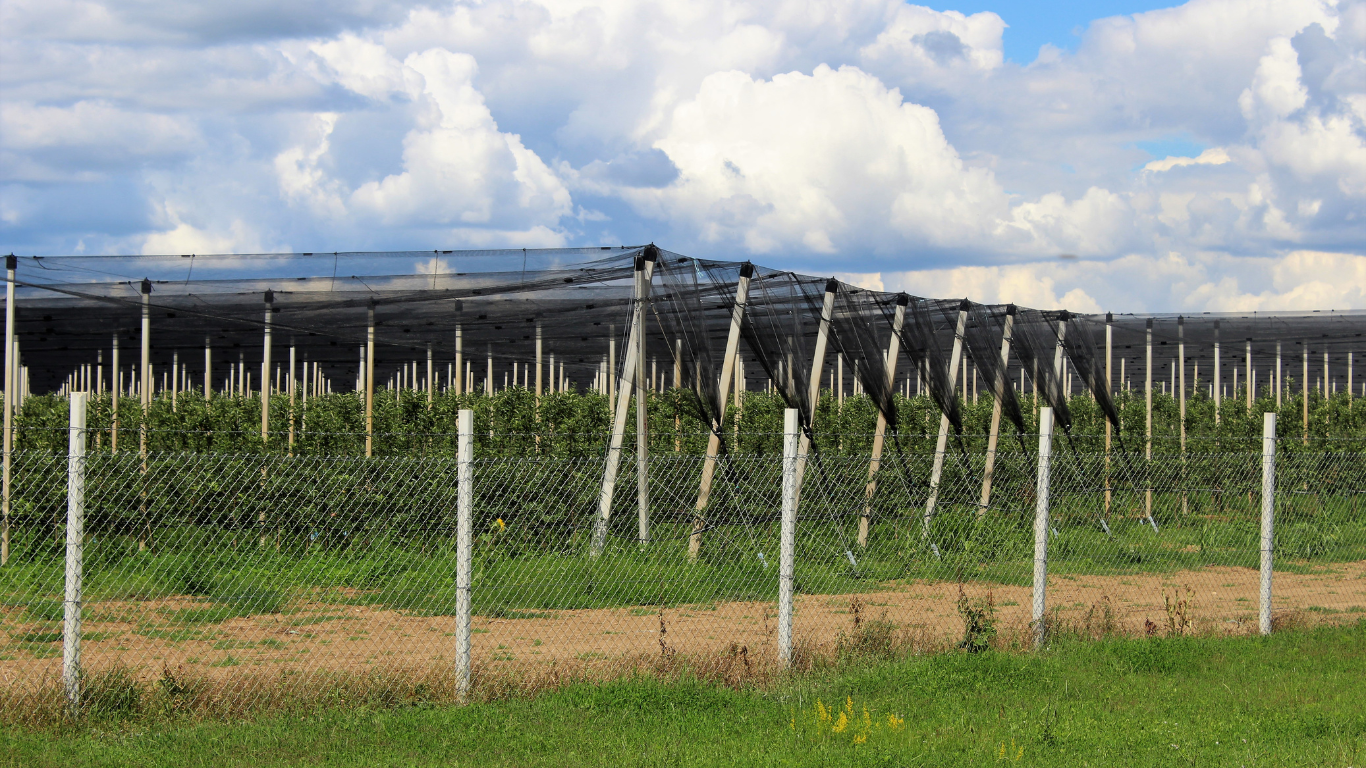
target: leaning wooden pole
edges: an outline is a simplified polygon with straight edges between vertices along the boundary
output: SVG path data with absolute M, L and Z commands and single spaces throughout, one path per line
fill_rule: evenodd
M 643 332 L 643 322 L 633 321 L 622 366 L 619 388 L 616 394 L 616 405 L 613 415 L 613 429 L 605 461 L 604 473 L 600 491 L 598 512 L 595 519 L 590 551 L 593 557 L 599 556 L 605 548 L 608 525 L 610 521 L 612 500 L 619 469 L 626 420 L 628 413 L 639 346 L 636 335 Z M 635 270 L 644 272 L 644 286 L 648 291 L 658 253 L 654 246 L 645 249 L 636 261 Z M 636 306 L 644 306 L 640 302 L 638 297 Z
M 1186 472 L 1187 462 L 1186 429 L 1186 381 L 1184 343 L 1184 316 L 1178 316 L 1178 331 L 1179 391 L 1178 400 L 1180 432 L 1180 448 L 1182 460 L 1182 477 L 1181 484 L 1182 515 L 1185 520 L 1189 513 L 1189 500 L 1187 492 L 1187 481 Z
M 1003 409 L 1002 400 L 1006 388 L 1010 386 L 1007 374 L 1010 350 L 1013 337 L 1013 328 L 1016 312 L 1016 306 L 1011 304 L 1007 306 L 1000 352 L 1000 364 L 994 384 L 994 395 L 995 399 L 990 427 L 978 513 L 979 518 L 983 517 L 989 507 L 999 437 L 1000 421 Z
M 141 461 L 141 472 L 144 479 L 144 486 L 140 494 L 140 511 L 141 525 L 139 535 L 139 551 L 146 551 L 150 545 L 151 524 L 147 516 L 147 495 L 145 485 L 145 478 L 148 472 L 148 438 L 147 429 L 151 399 L 150 332 L 150 296 L 152 288 L 150 280 L 144 279 L 141 284 L 142 305 L 141 324 L 140 397 L 141 410 L 139 435 L 140 439 L 139 449 Z
M 1145 402 L 1146 416 L 1145 439 L 1145 460 L 1151 473 L 1153 426 L 1152 406 L 1153 402 L 1153 361 L 1152 332 L 1153 322 L 1150 317 L 1146 323 Z M 1150 524 L 1156 529 L 1156 525 L 1153 519 L 1153 489 L 1150 483 L 1145 487 L 1145 514 Z
M 295 439 L 296 423 L 295 415 L 296 409 L 296 387 L 295 383 L 296 359 L 296 348 L 295 343 L 292 338 L 289 350 L 289 371 L 286 381 L 286 385 L 289 402 L 289 424 L 288 445 L 289 453 L 292 457 Z
M 0 523 L 0 566 L 8 565 L 10 554 L 10 533 L 12 452 L 14 445 L 13 422 L 15 405 L 16 365 L 14 349 L 15 287 L 15 274 L 17 266 L 17 257 L 11 254 L 6 257 L 7 277 L 6 292 L 3 427 L 3 519 Z
M 877 487 L 877 474 L 880 468 L 881 458 L 884 449 L 886 428 L 888 421 L 886 415 L 880 407 L 877 417 L 865 491 L 864 509 L 859 521 L 858 542 L 860 548 L 866 548 L 868 539 L 872 513 L 872 503 Z M 899 355 L 900 335 L 904 323 L 906 308 L 909 302 L 909 297 L 903 293 L 898 296 L 892 324 L 892 333 L 884 360 L 887 377 L 887 386 L 889 393 L 895 382 L 895 373 Z M 891 407 L 896 407 L 894 397 Z
M 1111 511 L 1113 492 L 1111 468 L 1113 426 L 1107 416 L 1105 423 L 1104 447 L 1105 451 L 1105 482 L 1103 519 L 1109 518 Z M 1112 398 L 1115 393 L 1112 383 L 1113 331 L 1113 314 L 1107 311 L 1106 316 L 1105 345 L 1105 385 L 1108 393 Z
M 374 395 L 374 356 L 375 334 L 375 304 L 373 300 L 369 304 L 368 312 L 364 382 L 365 388 L 365 422 L 366 428 L 365 453 L 367 458 L 372 457 L 373 453 L 373 417 Z
M 261 438 L 263 446 L 269 442 L 269 427 L 271 384 L 270 369 L 272 358 L 272 337 L 273 291 L 267 290 L 265 296 L 263 350 L 263 358 L 261 374 Z
M 941 416 L 932 468 L 930 487 L 922 522 L 922 534 L 928 538 L 931 523 L 935 514 L 947 445 L 948 430 L 950 426 L 948 412 L 944 411 Z M 958 369 L 962 355 L 962 349 L 970 303 L 967 299 L 963 299 L 959 306 L 954 339 L 952 344 L 948 377 L 951 386 L 956 382 Z
M 633 335 L 636 346 L 635 363 L 637 482 L 638 540 L 641 547 L 648 543 L 650 534 L 648 467 L 648 390 L 645 375 L 645 367 L 647 334 L 645 330 L 648 314 L 647 310 L 648 290 L 644 269 L 635 272 L 636 285 L 635 290 L 637 298 L 633 325 L 638 325 L 641 332 Z M 537 387 L 539 395 L 541 371 L 540 350 L 540 327 L 538 323 L 537 330 Z
M 721 445 L 721 428 L 729 388 L 734 377 L 743 321 L 750 284 L 754 271 L 753 265 L 746 261 L 740 272 L 719 382 L 719 403 L 723 413 L 713 418 L 695 508 L 693 529 L 689 539 L 689 558 L 694 561 L 699 554 L 713 482 Z M 681 380 L 681 373 L 677 373 L 676 381 Z
M 828 344 L 829 328 L 833 315 L 834 301 L 839 284 L 838 280 L 831 278 L 826 284 L 816 342 L 812 360 L 809 382 L 808 400 L 810 411 L 809 422 L 803 432 L 799 446 L 796 468 L 796 496 L 799 503 L 807 460 L 811 445 L 811 435 L 815 427 L 815 420 L 818 409 L 820 390 L 820 380 Z M 789 372 L 787 376 L 793 379 L 793 373 Z

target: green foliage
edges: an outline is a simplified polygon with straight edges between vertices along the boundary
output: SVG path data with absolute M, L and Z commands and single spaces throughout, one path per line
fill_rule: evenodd
M 603 452 L 611 427 L 609 398 L 595 392 L 566 392 L 537 396 L 523 388 L 510 388 L 490 395 L 433 393 L 402 389 L 376 392 L 371 451 L 375 456 L 454 456 L 457 412 L 467 408 L 474 412 L 477 456 L 598 456 Z M 355 392 L 347 392 L 291 402 L 280 394 L 272 397 L 269 440 L 261 440 L 261 398 L 183 393 L 154 399 L 145 417 L 148 451 L 327 456 L 365 456 L 366 429 L 363 399 Z M 1302 394 L 1289 395 L 1278 410 L 1273 397 L 1260 397 L 1249 410 L 1244 395 L 1223 399 L 1217 421 L 1213 401 L 1198 392 L 1186 402 L 1187 452 L 1261 452 L 1262 413 L 1276 410 L 1282 452 L 1315 451 L 1366 451 L 1366 405 L 1342 392 L 1327 398 L 1310 392 L 1306 426 Z M 675 389 L 649 395 L 651 452 L 705 453 L 708 429 L 689 390 Z M 866 395 L 846 396 L 843 406 L 826 390 L 818 403 L 815 433 L 819 450 L 856 455 L 869 452 L 878 414 Z M 739 409 L 729 402 L 725 428 L 730 451 L 753 454 L 780 453 L 784 401 L 768 392 L 747 392 Z M 64 399 L 51 394 L 27 397 L 17 419 L 18 449 L 65 453 L 68 408 Z M 900 451 L 931 452 L 941 416 L 928 397 L 896 395 Z M 1088 394 L 1071 397 L 1072 439 L 1080 451 L 1098 451 L 1103 447 L 1104 417 Z M 1180 453 L 1179 402 L 1169 395 L 1153 395 L 1154 453 Z M 1123 427 L 1115 436 L 1131 451 L 1142 451 L 1146 437 L 1145 397 L 1128 390 L 1116 397 Z M 962 448 L 973 454 L 985 451 L 993 404 L 990 397 L 961 403 L 965 426 Z M 114 446 L 113 400 L 107 395 L 92 399 L 88 416 L 93 450 L 108 451 Z M 120 453 L 139 449 L 144 418 L 137 399 L 119 399 L 117 446 Z M 1028 430 L 1037 429 L 1036 402 L 1030 394 L 1020 398 Z M 1002 446 L 1018 445 L 1012 424 L 1002 423 Z M 627 415 L 628 446 L 634 444 L 634 401 Z

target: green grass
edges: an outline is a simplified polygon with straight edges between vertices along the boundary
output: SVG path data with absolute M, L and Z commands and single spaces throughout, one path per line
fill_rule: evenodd
M 538 697 L 462 707 L 351 708 L 227 723 L 171 720 L 139 724 L 106 718 L 43 732 L 12 728 L 0 734 L 0 751 L 11 764 L 42 766 L 351 765 L 403 766 L 752 765 L 991 765 L 999 762 L 1034 766 L 1299 765 L 1360 766 L 1366 752 L 1366 621 L 1351 626 L 1285 633 L 1268 638 L 1067 641 L 1039 654 L 951 653 L 886 661 L 861 661 L 797 676 L 769 690 L 732 690 L 689 680 L 669 684 L 643 679 L 570 687 Z M 841 710 L 848 699 L 857 722 L 866 707 L 874 724 L 861 745 L 852 743 L 859 723 L 840 734 L 818 721 L 816 702 Z M 886 726 L 888 715 L 905 718 L 900 729 Z

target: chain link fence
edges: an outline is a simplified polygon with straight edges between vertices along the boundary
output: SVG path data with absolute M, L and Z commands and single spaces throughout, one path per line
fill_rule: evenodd
M 459 458 L 447 456 L 395 458 L 91 452 L 84 460 L 83 584 L 79 600 L 82 675 L 121 668 L 147 682 L 187 676 L 268 685 L 307 672 L 365 673 L 377 669 L 455 669 L 460 663 Z M 729 665 L 774 665 L 781 654 L 779 600 L 784 472 L 782 454 L 724 453 L 715 459 L 706 509 L 696 509 L 707 457 L 666 451 L 648 458 L 644 506 L 634 456 L 624 454 L 601 551 L 593 546 L 606 459 L 534 455 L 480 457 L 470 462 L 469 640 L 474 682 L 564 669 L 618 671 L 642 659 L 726 659 Z M 796 458 L 797 491 L 792 563 L 792 657 L 1028 644 L 1039 623 L 1032 611 L 1039 466 L 1038 437 L 1006 441 L 992 458 L 950 442 L 946 455 L 902 450 L 892 438 L 879 458 L 814 448 Z M 1058 437 L 1047 477 L 1047 626 L 1051 632 L 1090 636 L 1257 631 L 1263 456 L 1254 453 L 1109 451 L 1075 450 Z M 1275 468 L 1275 623 L 1354 618 L 1366 611 L 1366 463 L 1359 452 L 1299 452 L 1280 456 Z M 13 452 L 4 567 L 0 568 L 0 673 L 11 687 L 57 686 L 63 666 L 69 464 L 66 454 Z

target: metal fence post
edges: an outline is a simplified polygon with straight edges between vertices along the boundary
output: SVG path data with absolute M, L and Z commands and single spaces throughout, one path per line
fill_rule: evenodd
M 1040 408 L 1038 463 L 1036 486 L 1036 505 L 1034 527 L 1034 561 L 1032 623 L 1034 628 L 1034 643 L 1036 648 L 1042 647 L 1047 638 L 1045 614 L 1046 606 L 1047 553 L 1049 522 L 1051 445 L 1053 429 L 1053 412 L 1051 407 Z
M 778 610 L 778 640 L 779 660 L 783 666 L 789 666 L 792 660 L 792 644 L 793 594 L 797 505 L 797 478 L 798 448 L 800 433 L 798 410 L 785 408 L 784 423 L 781 528 Z
M 1259 628 L 1261 634 L 1268 635 L 1272 630 L 1272 584 L 1273 572 L 1276 430 L 1276 412 L 1264 413 L 1262 468 L 1262 499 L 1261 522 Z
M 72 715 L 78 714 L 80 701 L 83 550 L 84 493 L 86 462 L 86 429 L 87 395 L 83 392 L 74 392 L 69 396 L 70 406 L 68 468 L 66 545 L 62 676 L 65 695 Z
M 457 535 L 457 563 L 456 572 L 457 592 L 456 615 L 456 660 L 457 692 L 461 701 L 465 701 L 469 692 L 471 676 L 471 575 L 472 545 L 472 508 L 473 484 L 472 471 L 473 449 L 473 410 L 463 409 L 458 412 Z

